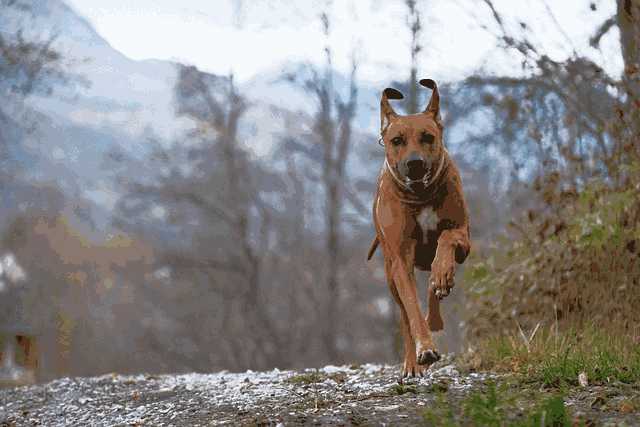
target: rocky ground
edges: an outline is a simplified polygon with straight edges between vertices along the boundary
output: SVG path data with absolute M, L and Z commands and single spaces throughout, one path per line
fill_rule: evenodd
M 302 372 L 284 371 L 172 375 L 107 375 L 91 378 L 64 378 L 40 385 L 0 389 L 0 426 L 14 426 L 41 425 L 45 426 L 82 425 L 110 426 L 149 425 L 154 426 L 245 425 L 427 425 L 457 418 L 457 413 L 476 414 L 469 407 L 480 403 L 479 414 L 486 410 L 484 397 L 488 384 L 497 383 L 499 392 L 512 397 L 522 395 L 523 399 L 510 400 L 511 409 L 501 411 L 506 426 L 524 417 L 542 391 L 510 383 L 506 378 L 484 373 L 469 373 L 462 375 L 449 358 L 433 366 L 426 377 L 398 382 L 399 367 L 386 365 L 332 366 Z M 564 398 L 565 406 L 572 419 L 580 419 L 587 425 L 640 425 L 640 413 L 637 406 L 640 392 L 637 387 L 619 384 L 602 387 L 589 387 L 569 392 Z M 456 421 L 468 425 L 483 424 L 482 418 L 467 418 Z

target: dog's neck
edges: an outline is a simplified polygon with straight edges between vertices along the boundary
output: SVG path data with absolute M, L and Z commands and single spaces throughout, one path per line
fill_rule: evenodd
M 387 175 L 392 182 L 391 186 L 394 190 L 395 195 L 402 203 L 410 205 L 426 205 L 434 201 L 437 192 L 437 188 L 441 185 L 442 179 L 446 174 L 449 163 L 449 158 L 447 150 L 444 150 L 435 173 L 428 181 L 422 183 L 421 187 L 414 189 L 398 177 L 397 174 L 389 164 L 386 155 L 381 174 L 381 179 Z

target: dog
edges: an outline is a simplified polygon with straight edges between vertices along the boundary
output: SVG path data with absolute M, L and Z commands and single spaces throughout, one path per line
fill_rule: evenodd
M 404 347 L 404 362 L 401 377 L 423 375 L 430 365 L 441 358 L 434 345 L 431 332 L 444 329 L 440 310 L 440 300 L 449 294 L 454 285 L 455 262 L 462 264 L 470 252 L 469 217 L 459 172 L 443 144 L 443 127 L 440 114 L 440 98 L 436 82 L 430 79 L 422 79 L 419 84 L 432 90 L 431 98 L 426 109 L 419 114 L 397 115 L 388 100 L 404 99 L 403 93 L 388 87 L 382 92 L 380 143 L 385 147 L 385 159 L 379 176 L 373 206 L 373 218 L 376 234 L 366 259 L 371 259 L 378 246 L 382 247 L 386 280 L 396 303 L 400 306 Z M 430 271 L 428 290 L 428 316 L 424 318 L 418 301 L 414 268 Z

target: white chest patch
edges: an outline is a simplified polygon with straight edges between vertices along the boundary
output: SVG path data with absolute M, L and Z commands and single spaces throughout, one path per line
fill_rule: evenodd
M 436 230 L 438 223 L 438 218 L 434 209 L 430 207 L 425 207 L 420 213 L 417 217 L 417 221 L 422 230 L 425 235 L 428 230 Z

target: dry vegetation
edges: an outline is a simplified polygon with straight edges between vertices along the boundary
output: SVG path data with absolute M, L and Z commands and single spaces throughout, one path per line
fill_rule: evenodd
M 516 104 L 513 97 L 487 97 L 488 104 L 504 107 L 505 113 L 528 129 L 525 141 L 539 152 L 532 159 L 537 171 L 527 194 L 529 200 L 509 224 L 509 233 L 490 246 L 476 251 L 465 273 L 467 283 L 471 284 L 466 305 L 468 338 L 476 350 L 465 356 L 471 367 L 518 373 L 524 381 L 538 381 L 547 387 L 578 386 L 580 373 L 588 381 L 598 383 L 617 381 L 636 384 L 640 379 L 640 246 L 640 75 L 639 70 L 640 4 L 630 1 L 618 1 L 618 13 L 605 23 L 591 41 L 595 48 L 602 35 L 615 25 L 619 27 L 625 71 L 619 79 L 604 75 L 600 65 L 575 52 L 567 61 L 556 62 L 537 50 L 524 31 L 520 35 L 508 32 L 500 12 L 487 0 L 502 33 L 501 37 L 506 47 L 520 53 L 532 76 L 520 80 L 472 78 L 472 84 L 505 86 L 522 96 Z M 558 122 L 565 124 L 565 132 L 558 132 Z
M 523 328 L 531 330 L 539 323 L 549 327 L 564 329 L 595 325 L 613 333 L 629 336 L 637 341 L 640 336 L 640 313 L 637 309 L 640 304 L 640 218 L 639 189 L 634 186 L 613 190 L 605 186 L 592 183 L 578 194 L 557 194 L 553 201 L 556 211 L 550 214 L 531 210 L 518 227 L 521 237 L 514 240 L 505 240 L 483 254 L 476 254 L 476 260 L 466 272 L 468 281 L 474 285 L 470 288 L 469 306 L 475 315 L 469 322 L 469 333 L 475 336 L 485 336 L 491 333 L 503 333 L 514 330 L 518 321 Z

